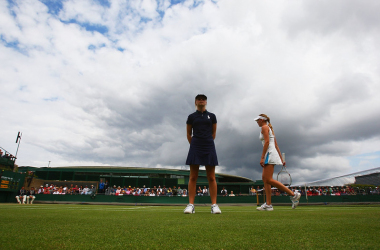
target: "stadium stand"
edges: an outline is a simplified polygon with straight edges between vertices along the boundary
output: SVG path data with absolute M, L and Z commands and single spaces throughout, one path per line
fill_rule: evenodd
M 15 157 L 6 150 L 4 148 L 0 147 L 0 169 L 3 170 L 8 170 L 12 171 L 14 170 L 15 162 Z

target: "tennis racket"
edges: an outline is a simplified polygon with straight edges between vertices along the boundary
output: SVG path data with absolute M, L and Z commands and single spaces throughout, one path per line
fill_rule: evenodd
M 277 181 L 281 182 L 284 185 L 288 187 L 291 185 L 292 181 L 291 175 L 290 174 L 287 170 L 286 168 L 286 164 L 284 165 L 283 165 L 280 171 L 277 175 Z M 285 163 L 285 153 L 282 153 L 282 158 Z

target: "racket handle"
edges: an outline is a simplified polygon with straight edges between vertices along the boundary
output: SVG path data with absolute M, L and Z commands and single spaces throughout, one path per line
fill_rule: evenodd
M 285 163 L 285 153 L 282 153 L 282 159 Z

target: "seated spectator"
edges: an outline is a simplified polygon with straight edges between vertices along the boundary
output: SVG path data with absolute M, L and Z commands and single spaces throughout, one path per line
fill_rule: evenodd
M 203 195 L 204 196 L 208 195 L 208 190 L 206 186 L 205 185 L 202 191 Z
M 350 196 L 351 195 L 356 195 L 354 189 L 350 186 L 348 186 Z
M 225 188 L 224 186 L 223 189 L 221 191 L 221 195 L 223 196 L 227 196 L 228 194 L 226 189 Z
M 147 190 L 144 194 L 144 196 L 149 196 L 150 194 L 150 189 L 148 187 Z
M 232 190 L 230 194 L 228 195 L 230 196 L 235 196 L 235 195 Z
M 17 196 L 15 197 L 18 203 L 21 204 L 20 197 L 22 200 L 22 204 L 25 204 L 26 198 L 26 191 L 24 187 L 22 187 L 18 192 Z
M 173 196 L 177 196 L 178 192 L 178 191 L 176 187 L 177 186 L 173 186 L 172 193 L 173 191 Z
M 111 195 L 116 195 L 116 191 L 117 189 L 115 184 L 111 190 Z
M 50 194 L 50 191 L 49 187 L 46 187 L 44 190 L 43 194 Z
M 198 197 L 199 196 L 203 196 L 203 192 L 200 186 L 199 185 L 197 192 Z
M 29 204 L 29 200 L 31 205 L 32 203 L 33 205 L 33 202 L 35 198 L 36 192 L 34 188 L 35 187 L 31 187 L 31 188 L 27 193 L 26 197 L 27 201 L 27 204 Z M 30 201 L 30 200 L 30 198 L 32 200 Z
M 83 190 L 81 194 L 83 195 L 87 195 L 89 191 L 89 189 L 87 185 L 86 185 L 84 189 L 83 187 Z
M 95 195 L 96 193 L 96 187 L 93 185 L 91 185 L 91 188 L 89 192 L 89 195 Z
M 49 188 L 50 190 L 50 192 L 51 194 L 58 190 L 58 188 L 53 184 L 51 184 Z
M 328 188 L 328 195 L 332 195 L 333 193 L 333 186 L 332 186 Z
M 75 194 L 79 194 L 79 190 L 78 185 L 75 185 L 75 186 L 72 191 L 74 195 Z
M 280 196 L 281 194 L 279 190 L 277 188 L 275 191 L 275 196 Z
M 261 191 L 263 194 L 264 190 L 262 188 L 260 191 L 260 187 L 258 185 L 256 189 L 256 193 L 257 195 L 261 195 L 259 192 Z
M 341 194 L 339 189 L 337 187 L 334 192 L 335 194 L 335 196 L 340 196 Z
M 68 188 L 66 194 L 70 195 L 74 194 L 73 193 L 71 188 Z
M 152 189 L 149 195 L 150 196 L 156 196 L 156 192 L 155 194 L 154 189 Z
M 38 194 L 44 194 L 44 188 L 42 184 L 38 190 Z
M 122 196 L 123 194 L 121 192 L 121 188 L 119 185 L 115 192 L 115 195 L 118 196 Z
M 183 192 L 183 191 L 180 187 L 180 185 L 177 190 L 177 194 L 178 196 L 182 196 Z
M 167 192 L 166 195 L 168 196 L 172 196 L 173 195 L 173 191 L 172 191 L 171 187 L 169 187 Z
M 256 189 L 252 186 L 250 190 L 249 191 L 250 195 L 256 195 Z
M 167 189 L 166 188 L 162 188 L 162 189 L 161 193 L 158 189 L 157 191 L 157 195 L 160 195 L 165 196 L 167 193 Z
M 187 197 L 187 190 L 185 188 L 183 191 L 182 197 Z
M 55 189 L 57 190 L 53 192 L 53 194 L 60 195 L 65 194 L 63 192 L 63 188 L 61 187 L 57 189 Z
M 83 186 L 81 185 L 78 190 L 78 194 L 82 194 L 83 192 Z
M 107 187 L 105 190 L 105 195 L 112 195 L 112 188 L 111 187 Z

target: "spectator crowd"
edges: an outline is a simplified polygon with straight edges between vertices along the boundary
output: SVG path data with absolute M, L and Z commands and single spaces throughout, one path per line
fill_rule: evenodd
M 372 195 L 370 194 L 376 195 L 380 194 L 380 188 L 378 187 L 372 188 L 368 187 L 364 188 L 353 187 L 349 185 L 345 186 L 329 186 L 307 187 L 292 187 L 292 191 L 298 190 L 303 196 L 307 195 L 308 196 L 333 196 L 354 195 Z M 249 191 L 250 195 L 262 194 L 263 190 L 258 187 L 256 189 L 252 186 Z M 272 196 L 287 196 L 287 194 L 282 192 L 276 188 L 272 188 Z
M 67 185 L 61 186 L 56 186 L 53 184 L 50 185 L 46 184 L 45 187 L 42 184 L 38 190 L 38 194 L 46 194 L 63 195 L 67 195 L 65 194 L 72 195 L 92 195 L 96 194 L 96 187 L 93 185 L 89 185 L 91 186 L 85 185 L 86 186 L 80 185 L 80 186 L 72 184 L 71 184 L 69 188 Z
M 152 188 L 146 187 L 144 184 L 143 188 L 127 186 L 129 187 L 124 186 L 124 187 L 114 185 L 113 187 L 109 187 L 104 189 L 104 194 L 107 195 L 111 195 L 122 196 L 126 195 L 141 196 L 179 196 L 186 197 L 187 195 L 187 190 L 180 187 L 177 188 L 176 186 L 166 188 L 165 184 L 162 188 L 159 184 L 159 187 L 155 186 Z M 102 193 L 102 190 L 99 185 L 99 193 Z
M 17 158 L 11 154 L 6 153 L 8 152 L 4 153 L 3 152 L 0 148 L 0 157 L 10 160 L 11 160 L 13 161 Z
M 336 186 L 312 187 L 307 187 L 305 191 L 305 189 L 303 189 L 303 194 L 309 196 L 317 196 L 326 195 L 333 196 L 354 195 L 362 195 L 379 194 L 379 187 L 376 187 L 373 189 L 369 187 L 363 188 L 354 187 L 347 185 L 349 186 L 344 186 L 340 187 Z
M 136 196 L 180 196 L 185 197 L 188 195 L 187 190 L 175 186 L 166 188 L 166 185 L 151 188 L 144 186 L 141 188 L 137 187 L 125 186 L 123 188 L 119 186 L 108 187 L 108 183 L 104 183 L 101 181 L 98 188 L 93 185 L 80 185 L 80 186 L 72 184 L 69 186 L 57 186 L 53 184 L 43 186 L 42 184 L 39 189 L 33 187 L 26 191 L 24 187 L 17 192 L 16 200 L 20 204 L 32 204 L 35 198 L 35 194 L 71 195 L 94 195 L 99 194 L 121 196 L 129 195 Z M 309 187 L 305 188 L 301 187 L 295 187 L 291 189 L 298 190 L 302 195 L 313 196 L 330 196 L 353 195 L 380 195 L 380 187 L 361 189 L 357 187 L 345 186 L 340 187 L 326 186 L 324 187 Z M 205 185 L 202 189 L 200 185 L 197 190 L 197 196 L 209 196 L 209 190 Z M 263 195 L 263 190 L 258 185 L 256 189 L 252 186 L 249 190 L 249 195 Z M 241 193 L 235 195 L 233 191 L 228 192 L 224 186 L 220 193 L 221 196 L 228 196 L 232 197 L 242 195 Z M 287 196 L 287 194 L 280 192 L 277 188 L 272 188 L 272 196 Z
M 12 171 L 13 170 L 15 163 L 15 161 L 16 157 L 4 150 L 5 151 L 4 153 L 1 147 L 0 149 L 0 166 L 5 167 L 10 167 Z

